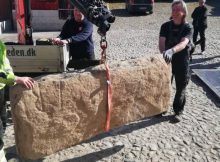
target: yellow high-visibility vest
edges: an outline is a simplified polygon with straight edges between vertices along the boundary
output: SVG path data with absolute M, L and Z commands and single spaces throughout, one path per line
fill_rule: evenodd
M 15 84 L 15 76 L 12 69 L 10 65 L 10 63 L 6 55 L 6 48 L 3 42 L 0 39 L 0 89 L 4 88 L 6 84 L 10 86 Z

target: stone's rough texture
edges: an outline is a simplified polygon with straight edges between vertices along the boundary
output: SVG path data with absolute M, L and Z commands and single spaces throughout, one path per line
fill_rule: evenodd
M 37 78 L 37 82 L 33 90 L 27 90 L 18 85 L 12 88 L 10 96 L 11 100 L 12 112 L 14 123 L 16 144 L 19 154 L 26 159 L 37 159 L 53 153 L 57 151 L 71 146 L 96 135 L 103 132 L 105 123 L 107 104 L 107 92 L 106 75 L 104 65 L 99 66 L 72 73 L 50 75 Z M 170 103 L 170 80 L 171 76 L 170 69 L 159 54 L 145 58 L 129 60 L 130 61 L 116 62 L 110 64 L 113 91 L 111 123 L 111 128 L 117 127 L 138 119 L 155 115 L 160 113 L 166 111 Z

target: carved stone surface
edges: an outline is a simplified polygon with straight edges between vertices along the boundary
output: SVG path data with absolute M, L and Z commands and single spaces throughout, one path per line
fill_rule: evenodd
M 16 144 L 18 152 L 24 159 L 38 159 L 55 152 L 69 147 L 103 132 L 106 117 L 107 103 L 107 88 L 105 68 L 103 64 L 99 66 L 76 72 L 43 76 L 35 79 L 36 81 L 35 87 L 31 90 L 27 90 L 23 86 L 17 85 L 12 88 L 10 92 L 12 115 L 14 123 Z M 118 62 L 114 62 L 110 64 L 113 91 L 111 121 L 111 128 L 119 127 L 132 121 L 162 113 L 168 109 L 170 103 L 171 89 L 170 81 L 171 75 L 170 68 L 159 54 L 145 58 L 139 59 L 133 59 L 128 61 Z

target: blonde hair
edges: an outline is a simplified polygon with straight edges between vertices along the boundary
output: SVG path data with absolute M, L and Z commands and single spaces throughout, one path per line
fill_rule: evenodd
M 182 0 L 174 0 L 172 4 L 172 8 L 174 5 L 182 4 L 181 5 L 185 13 L 185 18 L 188 14 L 188 11 L 186 3 Z

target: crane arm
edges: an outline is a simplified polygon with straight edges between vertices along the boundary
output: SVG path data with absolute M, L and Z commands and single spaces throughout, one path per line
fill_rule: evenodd
M 103 1 L 104 0 L 70 0 L 71 4 L 76 7 L 84 14 L 87 19 L 98 27 L 98 32 L 101 36 L 105 36 L 110 27 L 110 23 L 113 23 L 115 20 L 115 18 L 109 10 Z M 15 0 L 16 8 L 16 14 L 18 33 L 18 42 L 21 44 L 32 45 L 33 43 L 32 35 L 31 16 L 31 4 L 30 0 Z
M 115 20 L 115 18 L 109 10 L 105 4 L 102 0 L 70 0 L 71 4 L 75 6 L 84 14 L 87 19 L 98 27 L 98 33 L 102 36 L 106 34 L 110 27 L 110 23 L 113 23 Z

